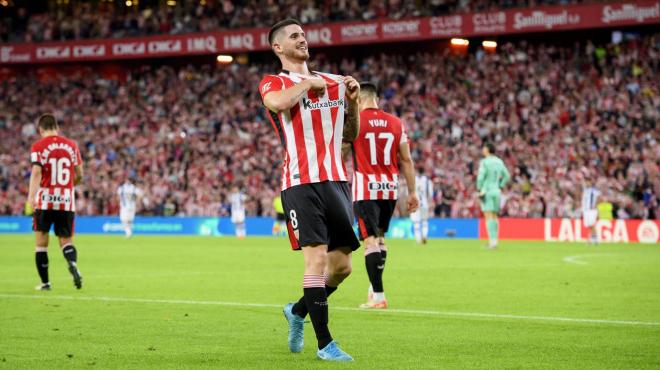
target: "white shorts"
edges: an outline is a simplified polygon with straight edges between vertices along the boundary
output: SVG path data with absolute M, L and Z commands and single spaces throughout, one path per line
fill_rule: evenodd
M 595 226 L 596 223 L 598 218 L 598 210 L 592 209 L 594 210 L 583 210 L 583 225 L 586 227 L 591 227 Z
M 135 215 L 136 214 L 135 210 L 125 209 L 121 209 L 120 212 L 120 221 L 123 223 L 131 223 L 134 221 Z
M 427 221 L 429 212 L 428 208 L 421 208 L 421 206 L 418 210 L 410 214 L 410 217 L 413 222 L 420 222 Z
M 244 211 L 240 212 L 241 211 L 237 212 L 232 212 L 231 217 L 231 222 L 235 224 L 240 223 L 244 223 L 246 218 L 245 213 Z

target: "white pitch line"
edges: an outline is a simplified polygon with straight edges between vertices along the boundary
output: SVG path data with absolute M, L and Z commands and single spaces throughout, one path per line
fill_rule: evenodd
M 584 257 L 584 255 L 575 255 L 573 256 L 567 256 L 563 258 L 563 261 L 567 263 L 575 264 L 580 265 L 587 265 L 588 263 L 580 259 Z
M 547 321 L 593 324 L 641 326 L 647 326 L 660 327 L 660 322 L 627 321 L 623 320 L 590 319 L 544 316 L 517 315 L 467 312 L 438 311 L 430 310 L 391 309 L 379 311 L 371 311 L 381 314 L 406 314 L 430 316 L 463 317 L 478 318 Z M 77 297 L 71 296 L 67 296 L 41 295 L 6 294 L 0 293 L 0 298 L 34 299 L 81 301 L 119 302 L 126 303 L 147 303 L 151 304 L 158 303 L 166 304 L 199 305 L 231 306 L 238 307 L 269 308 L 276 308 L 280 309 L 284 306 L 280 304 L 247 303 L 224 301 L 206 301 L 184 300 L 158 299 L 146 299 L 121 297 L 83 296 Z M 370 310 L 348 307 L 331 307 L 335 310 L 357 312 L 371 312 Z
M 605 256 L 609 256 L 613 254 L 611 253 L 586 253 L 588 254 L 583 254 L 568 256 L 564 257 L 563 260 L 564 262 L 573 264 L 582 265 L 586 265 L 589 263 L 585 261 L 582 259 L 588 258 Z

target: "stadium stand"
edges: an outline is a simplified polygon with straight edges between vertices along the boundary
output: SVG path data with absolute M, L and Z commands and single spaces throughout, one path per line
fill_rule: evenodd
M 269 27 L 279 19 L 293 17 L 301 20 L 304 24 L 343 21 L 368 20 L 381 18 L 396 19 L 425 16 L 431 16 L 522 7 L 575 4 L 585 2 L 581 0 L 440 0 L 410 1 L 395 0 L 383 1 L 333 1 L 325 0 L 291 1 L 274 1 L 260 2 L 255 0 L 241 1 L 160 1 L 159 5 L 152 1 L 128 1 L 133 5 L 127 6 L 125 1 L 62 1 L 50 9 L 31 10 L 19 1 L 16 5 L 4 10 L 0 7 L 3 20 L 0 24 L 0 40 L 7 42 L 32 42 L 102 38 L 111 38 L 163 34 L 179 34 L 241 28 Z
M 332 60 L 320 55 L 314 59 L 319 70 L 340 71 L 381 85 L 384 109 L 402 116 L 408 128 L 414 155 L 437 184 L 436 215 L 442 217 L 476 217 L 479 213 L 474 183 L 480 142 L 493 139 L 513 176 L 502 215 L 512 217 L 578 217 L 581 181 L 585 173 L 595 174 L 618 218 L 657 218 L 660 181 L 658 174 L 660 103 L 660 38 L 655 34 L 620 44 L 596 45 L 588 41 L 568 47 L 531 44 L 523 41 L 501 45 L 496 53 L 477 52 L 459 56 L 452 53 L 380 54 L 364 58 Z M 142 67 L 130 71 L 126 79 L 106 79 L 91 69 L 66 77 L 40 78 L 32 71 L 0 81 L 0 214 L 22 214 L 29 174 L 28 160 L 20 160 L 36 136 L 35 120 L 43 111 L 52 111 L 61 120 L 64 133 L 79 142 L 88 176 L 78 190 L 78 214 L 117 214 L 116 187 L 125 176 L 135 177 L 151 202 L 141 214 L 166 215 L 228 215 L 227 192 L 232 183 L 244 184 L 248 194 L 247 212 L 251 215 L 270 215 L 273 195 L 279 188 L 280 169 L 271 159 L 281 157 L 281 145 L 264 115 L 257 89 L 262 74 L 277 72 L 275 64 L 251 63 L 247 64 Z

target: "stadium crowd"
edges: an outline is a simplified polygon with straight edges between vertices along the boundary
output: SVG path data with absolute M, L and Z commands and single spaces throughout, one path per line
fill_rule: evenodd
M 383 18 L 396 19 L 464 12 L 474 12 L 516 7 L 580 3 L 584 0 L 437 0 L 407 1 L 397 0 L 379 1 L 367 0 L 353 1 L 307 0 L 263 1 L 251 0 L 241 1 L 217 0 L 160 2 L 160 6 L 152 6 L 153 2 L 131 1 L 132 6 L 125 6 L 125 1 L 110 1 L 89 2 L 81 1 L 62 2 L 48 12 L 31 14 L 25 7 L 16 6 L 6 10 L 4 18 L 0 25 L 0 40 L 7 42 L 32 42 L 79 39 L 124 37 L 159 34 L 177 34 L 240 28 L 269 27 L 278 20 L 288 17 L 294 17 L 306 24 L 315 23 Z
M 314 62 L 318 70 L 339 72 L 379 83 L 382 91 L 381 107 L 404 118 L 417 164 L 436 183 L 435 212 L 440 217 L 471 217 L 479 215 L 475 181 L 481 142 L 492 141 L 512 173 L 512 182 L 503 193 L 506 200 L 502 215 L 514 217 L 579 217 L 582 180 L 593 179 L 614 206 L 616 218 L 656 218 L 658 213 L 660 147 L 658 143 L 660 114 L 660 37 L 654 35 L 624 44 L 599 46 L 588 43 L 565 47 L 521 44 L 503 44 L 495 54 L 480 52 L 465 55 L 420 53 L 413 55 L 380 54 L 363 59 L 331 60 L 317 56 Z M 63 133 L 80 142 L 87 176 L 78 190 L 77 206 L 79 214 L 118 214 L 117 186 L 128 176 L 147 192 L 141 214 L 170 215 L 227 215 L 229 185 L 240 184 L 248 195 L 247 212 L 252 215 L 272 215 L 272 198 L 280 187 L 281 145 L 266 117 L 257 88 L 262 75 L 277 71 L 276 64 L 234 64 L 227 66 L 143 67 L 130 73 L 126 81 L 104 79 L 94 72 L 42 81 L 29 74 L 0 82 L 0 214 L 20 214 L 23 210 L 30 169 L 27 152 L 37 136 L 34 121 L 43 112 L 53 112 L 61 122 Z

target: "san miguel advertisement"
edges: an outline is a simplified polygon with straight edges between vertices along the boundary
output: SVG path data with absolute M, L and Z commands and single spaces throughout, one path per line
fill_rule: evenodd
M 400 20 L 384 20 L 310 25 L 305 27 L 308 41 L 312 46 L 330 46 L 415 40 L 438 39 L 452 37 L 491 36 L 507 34 L 558 31 L 660 24 L 660 0 L 585 5 L 524 8 L 482 13 L 453 15 Z M 0 64 L 12 64 L 110 60 L 199 55 L 267 50 L 269 46 L 267 39 L 267 29 L 246 29 L 232 31 L 119 39 L 74 41 L 31 44 L 4 44 L 0 46 Z

